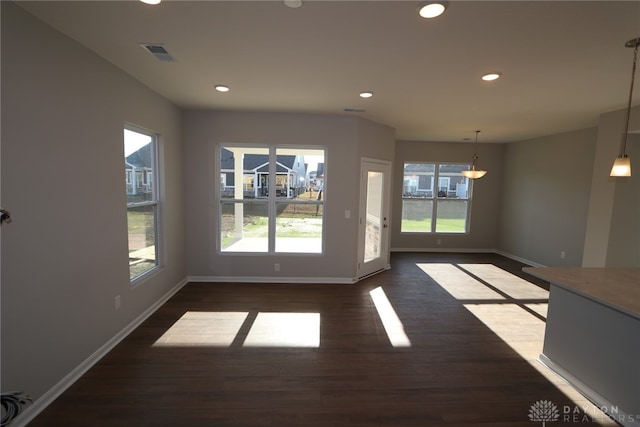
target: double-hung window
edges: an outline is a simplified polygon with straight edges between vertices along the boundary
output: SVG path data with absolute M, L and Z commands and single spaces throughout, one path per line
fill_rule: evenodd
M 229 253 L 239 252 L 260 253 L 323 253 L 323 218 L 325 195 L 325 150 L 321 148 L 286 148 L 271 146 L 249 146 L 228 144 L 219 147 L 219 241 L 220 252 Z
M 124 132 L 124 156 L 127 205 L 128 239 L 130 280 L 134 281 L 155 268 L 159 265 L 158 248 L 158 217 L 159 211 L 157 178 L 157 136 L 133 127 L 125 127 Z
M 426 163 L 405 163 L 403 181 L 401 233 L 467 233 L 469 226 L 469 212 L 471 196 L 471 180 L 462 175 L 462 171 L 469 170 L 470 164 Z

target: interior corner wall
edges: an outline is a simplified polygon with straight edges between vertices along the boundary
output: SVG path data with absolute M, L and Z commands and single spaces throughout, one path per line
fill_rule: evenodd
M 479 166 L 489 171 L 486 176 L 473 182 L 470 223 L 470 230 L 468 234 L 435 234 L 401 233 L 404 162 L 431 162 L 470 163 L 475 149 L 471 143 L 454 143 L 411 141 L 397 141 L 393 169 L 393 193 L 391 243 L 392 251 L 494 251 L 497 244 L 498 217 L 501 194 L 503 159 L 505 146 L 502 144 L 478 143 Z
M 502 204 L 500 212 L 499 242 L 498 250 L 506 254 L 544 266 L 580 266 L 582 262 L 583 248 L 589 203 L 591 176 L 597 132 L 595 127 L 506 145 L 504 174 L 502 185 Z
M 594 164 L 592 169 L 590 200 L 584 246 L 583 267 L 640 267 L 640 223 L 638 213 L 640 202 L 640 185 L 638 179 L 638 171 L 640 167 L 640 157 L 637 153 L 640 142 L 637 135 L 631 135 L 626 148 L 632 163 L 632 177 L 610 177 L 609 173 L 614 160 L 618 154 L 626 117 L 626 109 L 600 114 Z M 640 105 L 631 109 L 629 128 L 632 132 L 640 130 Z
M 387 161 L 392 162 L 395 154 L 395 129 L 391 127 L 365 119 L 358 119 L 358 147 L 357 154 L 359 158 L 367 158 Z
M 340 115 L 203 111 L 185 111 L 187 202 L 188 240 L 188 274 L 192 279 L 207 280 L 214 279 L 276 281 L 292 278 L 300 281 L 309 280 L 347 281 L 356 277 L 357 234 L 358 230 L 357 218 L 359 186 L 358 173 L 359 166 L 358 149 L 360 127 L 359 118 Z M 222 253 L 217 250 L 219 212 L 214 190 L 219 181 L 215 174 L 215 151 L 219 144 L 226 143 L 306 147 L 326 147 L 325 171 L 326 170 L 324 224 L 325 238 L 323 254 L 239 254 Z M 346 209 L 353 213 L 348 219 L 345 214 Z M 279 264 L 280 270 L 275 272 L 275 263 Z
M 607 254 L 606 267 L 631 267 L 640 268 L 640 134 L 629 134 L 626 151 L 632 162 L 632 177 L 616 178 L 616 185 L 612 209 L 609 238 L 607 248 Z
M 1 1 L 1 108 L 2 130 L 1 187 L 3 208 L 10 210 L 13 222 L 2 226 L 1 315 L 1 390 L 21 390 L 37 400 L 185 279 L 186 273 L 183 203 L 183 179 L 182 118 L 179 109 L 126 74 L 79 44 L 38 20 L 14 3 Z M 133 289 L 129 281 L 126 199 L 124 183 L 123 130 L 125 121 L 159 133 L 162 153 L 162 243 L 166 250 L 163 269 Z M 122 306 L 116 311 L 114 300 L 119 294 Z

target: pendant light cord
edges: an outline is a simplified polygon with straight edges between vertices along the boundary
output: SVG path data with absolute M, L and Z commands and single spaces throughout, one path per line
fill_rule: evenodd
M 632 41 L 636 45 L 629 45 L 629 47 L 634 46 L 634 56 L 631 76 L 631 80 L 629 96 L 627 109 L 627 113 L 625 127 L 625 132 L 622 139 L 620 154 L 620 158 L 626 155 L 626 145 L 628 133 L 630 118 L 630 114 L 634 84 L 635 79 L 637 58 L 638 48 L 640 44 L 640 38 L 637 39 Z
M 475 167 L 476 160 L 478 159 L 477 152 L 478 135 L 480 132 L 480 130 L 476 130 L 476 134 L 474 147 L 473 166 Z

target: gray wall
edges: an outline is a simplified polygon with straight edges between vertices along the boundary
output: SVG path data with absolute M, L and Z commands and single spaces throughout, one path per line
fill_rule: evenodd
M 606 264 L 610 267 L 640 267 L 640 134 L 630 134 L 627 144 L 627 153 L 632 160 L 632 176 L 627 178 L 615 178 L 616 184 L 612 212 Z
M 347 281 L 356 277 L 357 223 L 360 157 L 376 157 L 385 160 L 392 160 L 394 145 L 394 132 L 391 128 L 350 116 L 301 114 L 191 111 L 185 113 L 186 145 L 188 248 L 188 274 L 194 280 L 209 280 L 220 279 L 275 280 L 287 278 L 340 281 Z M 325 193 L 325 254 L 288 255 L 284 254 L 238 254 L 218 253 L 215 246 L 218 226 L 218 205 L 214 197 L 214 188 L 219 184 L 215 172 L 214 153 L 219 143 L 247 143 L 305 147 L 327 147 Z M 350 210 L 351 218 L 345 218 L 345 210 Z M 280 271 L 275 272 L 274 263 L 280 264 Z
M 597 130 L 593 128 L 505 145 L 505 166 L 502 184 L 502 204 L 500 214 L 499 241 L 498 249 L 505 253 L 546 266 L 580 266 L 582 262 L 583 247 L 590 193 L 590 187 Z M 561 260 L 561 251 L 565 251 L 565 258 Z
M 499 207 L 500 203 L 504 146 L 500 144 L 478 143 L 478 166 L 489 171 L 485 177 L 474 181 L 469 234 L 416 234 L 400 233 L 401 223 L 403 174 L 405 162 L 451 162 L 470 163 L 474 152 L 473 144 L 465 143 L 454 144 L 450 143 L 410 141 L 397 141 L 393 176 L 394 196 L 392 209 L 393 213 L 391 247 L 394 251 L 474 250 L 495 250 L 497 246 L 497 234 Z
M 11 211 L 13 222 L 2 226 L 1 316 L 2 340 L 1 390 L 23 390 L 34 398 L 39 398 L 126 326 L 182 281 L 186 275 L 183 208 L 183 160 L 181 114 L 177 108 L 104 60 L 34 18 L 11 2 L 1 2 L 2 14 L 2 129 L 1 190 L 3 207 Z M 166 252 L 164 268 L 146 282 L 132 289 L 129 281 L 127 232 L 123 153 L 123 127 L 128 122 L 160 133 L 164 175 L 162 183 L 163 241 Z M 122 306 L 117 312 L 114 306 L 115 295 L 121 295 Z
M 583 266 L 588 267 L 619 266 L 640 267 L 640 185 L 638 175 L 640 168 L 640 158 L 638 154 L 640 142 L 637 135 L 632 135 L 628 140 L 627 151 L 631 158 L 632 168 L 632 177 L 610 177 L 609 172 L 614 159 L 618 155 L 621 137 L 626 119 L 626 109 L 601 114 L 599 120 L 594 165 L 591 180 L 590 202 L 588 210 L 583 260 Z M 640 107 L 635 107 L 631 110 L 629 130 L 637 132 L 640 128 Z

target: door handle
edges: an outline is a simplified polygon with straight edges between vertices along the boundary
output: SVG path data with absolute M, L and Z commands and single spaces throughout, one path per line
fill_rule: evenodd
M 6 223 L 11 223 L 12 220 L 11 219 L 10 213 L 6 210 L 2 209 L 0 209 L 0 225 Z

